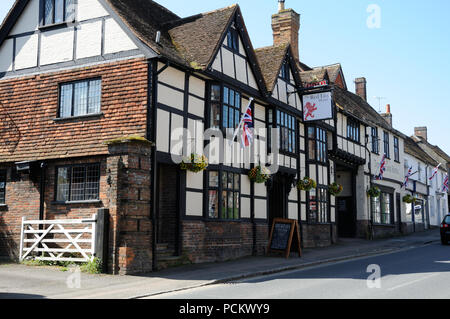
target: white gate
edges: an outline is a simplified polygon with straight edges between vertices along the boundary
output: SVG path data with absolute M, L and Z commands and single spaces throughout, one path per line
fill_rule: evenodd
M 89 262 L 93 260 L 95 253 L 95 246 L 96 230 L 97 214 L 94 214 L 91 219 L 55 220 L 26 220 L 26 216 L 22 218 L 20 249 L 20 262 L 27 258 L 33 258 L 37 260 L 49 261 Z

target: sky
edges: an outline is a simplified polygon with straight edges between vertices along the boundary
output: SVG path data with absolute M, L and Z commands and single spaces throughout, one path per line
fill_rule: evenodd
M 450 24 L 448 17 L 450 10 L 450 0 L 433 0 L 429 1 L 415 0 L 330 0 L 312 1 L 286 0 L 285 7 L 293 9 L 301 15 L 301 25 L 299 38 L 300 60 L 311 67 L 341 63 L 349 91 L 354 92 L 354 78 L 365 77 L 368 83 L 368 101 L 378 111 L 384 112 L 387 104 L 391 105 L 394 127 L 410 137 L 414 132 L 414 127 L 427 125 L 429 142 L 440 147 L 450 155 L 449 125 L 450 121 L 450 39 L 448 35 Z M 240 0 L 239 4 L 254 48 L 272 45 L 271 15 L 277 12 L 278 0 Z M 188 16 L 217 9 L 234 4 L 238 0 L 155 0 L 160 4 L 182 17 Z M 3 20 L 14 1 L 10 0 L 0 0 L 0 20 Z

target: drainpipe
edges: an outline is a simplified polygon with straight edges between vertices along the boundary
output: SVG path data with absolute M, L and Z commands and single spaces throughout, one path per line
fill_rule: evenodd
M 369 183 L 369 188 L 371 188 L 373 184 L 372 181 L 371 159 L 371 152 L 369 148 L 368 149 L 369 137 L 369 133 L 368 135 L 366 131 L 365 145 L 364 146 L 369 155 L 369 161 L 368 163 L 370 180 Z M 371 208 L 371 204 L 369 200 L 369 208 L 370 218 L 369 222 L 370 232 L 370 239 L 374 240 L 373 239 L 374 235 L 373 217 L 373 214 Z
M 45 205 L 44 207 L 45 201 L 45 183 L 46 169 L 47 165 L 45 162 L 41 162 L 40 165 L 40 197 L 39 216 L 39 220 L 44 220 L 45 216 Z M 42 227 L 42 225 L 39 226 Z

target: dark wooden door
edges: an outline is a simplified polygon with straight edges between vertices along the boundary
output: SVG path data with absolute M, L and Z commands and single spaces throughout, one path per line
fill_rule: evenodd
M 273 177 L 271 188 L 269 192 L 269 227 L 271 227 L 272 223 L 275 218 L 287 218 L 288 200 L 288 191 L 291 188 L 287 186 L 288 181 L 288 177 L 278 174 Z
M 338 225 L 338 233 L 339 237 L 348 238 L 354 238 L 356 235 L 356 215 L 354 209 L 353 201 L 353 197 L 339 197 L 337 199 Z

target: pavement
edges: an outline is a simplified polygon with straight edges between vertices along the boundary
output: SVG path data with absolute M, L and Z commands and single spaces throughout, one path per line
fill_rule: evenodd
M 304 249 L 302 257 L 292 257 L 288 259 L 275 255 L 268 256 L 248 257 L 228 262 L 188 265 L 139 276 L 120 276 L 79 274 L 71 271 L 65 272 L 53 267 L 41 267 L 12 264 L 0 264 L 0 298 L 39 298 L 62 299 L 127 299 L 164 296 L 164 294 L 249 278 L 272 274 L 358 258 L 386 254 L 398 251 L 420 247 L 432 243 L 440 242 L 439 230 L 434 229 L 425 232 L 387 239 L 368 241 L 360 239 L 340 239 L 337 244 L 327 248 Z

